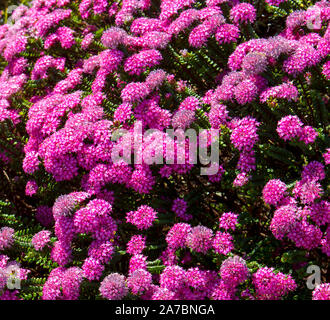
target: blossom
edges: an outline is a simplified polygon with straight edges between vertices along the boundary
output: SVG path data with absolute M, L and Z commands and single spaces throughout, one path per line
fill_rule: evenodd
M 221 278 L 228 286 L 233 287 L 234 287 L 243 282 L 247 279 L 250 273 L 248 268 L 247 267 L 245 260 L 240 257 L 236 256 L 232 257 L 230 257 L 223 261 L 220 270 L 220 274 Z
M 312 299 L 315 300 L 330 300 L 330 284 L 328 283 L 324 283 L 316 286 L 317 287 L 313 290 L 312 297 L 313 295 Z
M 230 11 L 230 19 L 236 24 L 242 23 L 244 24 L 248 23 L 252 23 L 255 21 L 256 17 L 256 10 L 253 5 L 252 5 L 248 3 L 242 3 L 235 5 Z
M 131 290 L 133 294 L 137 295 L 141 294 L 147 290 L 148 290 L 152 283 L 152 275 L 147 271 L 143 269 L 137 269 L 130 274 L 127 279 L 127 287 Z
M 277 7 L 282 3 L 288 1 L 286 0 L 266 0 L 267 3 L 272 6 L 277 6 Z
M 323 193 L 323 191 L 322 187 L 318 181 L 306 179 L 302 179 L 296 183 L 294 188 L 292 192 L 296 198 L 300 198 L 300 201 L 305 204 L 309 204 L 314 202 L 316 199 L 320 198 Z
M 166 237 L 166 241 L 169 247 L 173 248 L 174 249 L 185 247 L 187 239 L 188 236 L 191 231 L 191 227 L 189 224 L 185 223 L 177 223 L 170 229 Z
M 143 249 L 147 246 L 145 246 L 146 239 L 144 236 L 140 235 L 133 235 L 130 240 L 127 244 L 127 251 L 128 253 L 133 255 L 142 253 Z
M 38 169 L 40 162 L 38 158 L 38 153 L 34 151 L 32 151 L 27 153 L 23 161 L 23 169 L 26 173 L 30 174 L 34 173 Z
M 188 207 L 187 202 L 182 199 L 178 198 L 173 201 L 172 210 L 172 211 L 176 213 L 177 216 L 186 221 L 190 220 L 192 217 L 191 215 L 186 213 Z
M 91 280 L 99 280 L 101 277 L 104 270 L 104 266 L 99 259 L 91 257 L 87 257 L 89 258 L 86 258 L 82 266 L 83 274 L 86 279 Z
M 148 95 L 150 91 L 148 87 L 145 83 L 137 82 L 136 83 L 132 82 L 131 82 L 122 90 L 121 95 L 123 102 L 131 103 L 145 99 Z
M 111 273 L 103 279 L 99 288 L 101 295 L 105 298 L 109 300 L 119 300 L 126 296 L 128 292 L 128 289 L 126 285 L 125 278 L 124 276 L 117 273 Z
M 232 133 L 230 137 L 231 141 L 237 149 L 241 151 L 246 150 L 250 150 L 258 140 L 257 129 L 258 125 L 259 127 L 259 122 L 255 121 L 257 120 L 249 116 L 242 119 L 236 120 L 238 121 L 233 122 L 233 128 Z
M 241 105 L 243 105 L 251 102 L 256 98 L 258 90 L 257 87 L 252 81 L 248 80 L 244 80 L 237 85 L 234 90 L 234 95 L 237 102 Z
M 184 110 L 180 111 L 179 109 L 173 116 L 172 120 L 172 124 L 173 128 L 176 128 L 185 129 L 191 125 L 194 122 L 195 118 L 195 112 L 191 110 Z
M 291 205 L 284 205 L 286 206 L 282 206 L 276 210 L 273 217 L 270 225 L 270 229 L 276 238 L 281 240 L 286 235 L 293 229 L 298 220 L 297 208 L 295 206 Z
M 330 81 L 330 61 L 326 62 L 323 66 L 322 73 L 328 81 L 329 79 Z
M 147 229 L 152 226 L 152 225 L 154 221 L 157 217 L 157 212 L 152 208 L 146 205 L 142 205 L 135 211 L 131 211 L 127 213 L 126 217 L 126 221 L 133 224 L 140 230 Z
M 238 215 L 232 212 L 224 212 L 220 218 L 219 221 L 219 227 L 224 229 L 227 230 L 232 230 L 234 231 L 238 223 Z
M 130 119 L 133 113 L 132 110 L 132 105 L 129 103 L 123 103 L 117 108 L 114 114 L 114 121 L 124 122 Z
M 238 39 L 240 35 L 240 31 L 238 27 L 232 24 L 223 24 L 219 26 L 216 31 L 215 37 L 219 44 L 234 42 Z
M 165 288 L 172 291 L 180 289 L 180 287 L 184 284 L 185 278 L 185 270 L 182 268 L 178 266 L 167 266 L 163 271 L 160 276 L 160 283 L 161 287 Z
M 303 124 L 300 119 L 296 116 L 289 115 L 284 117 L 278 122 L 276 131 L 282 139 L 287 140 L 291 140 L 291 139 L 299 137 L 301 134 Z
M 305 166 L 304 166 L 303 170 L 301 174 L 302 179 L 317 180 L 323 180 L 325 177 L 325 173 L 323 164 L 317 161 L 312 161 Z
M 276 206 L 279 201 L 281 201 L 286 194 L 287 190 L 285 183 L 278 179 L 273 179 L 268 181 L 263 190 L 263 198 L 266 203 L 271 205 L 275 205 Z
M 113 49 L 117 48 L 118 45 L 124 42 L 124 40 L 127 36 L 126 32 L 122 29 L 117 27 L 112 27 L 108 29 L 102 34 L 101 40 L 102 44 L 106 47 Z
M 250 178 L 250 176 L 245 172 L 238 174 L 233 182 L 233 185 L 237 187 L 238 187 L 242 186 L 246 184 Z
M 38 186 L 36 181 L 34 180 L 29 180 L 26 185 L 25 192 L 26 195 L 31 196 L 32 196 L 37 193 L 38 189 Z
M 326 151 L 323 155 L 324 160 L 326 165 L 330 164 L 330 148 L 326 149 Z
M 220 129 L 220 126 L 226 123 L 226 122 L 228 115 L 228 111 L 226 106 L 222 104 L 216 104 L 212 105 L 210 110 L 208 114 L 209 121 L 210 123 L 212 128 L 216 129 Z
M 147 270 L 147 257 L 141 254 L 136 254 L 132 256 L 129 263 L 129 274 L 130 274 L 136 270 L 141 269 Z
M 213 247 L 216 253 L 225 255 L 232 251 L 234 248 L 233 241 L 233 237 L 227 232 L 225 232 L 217 231 L 213 240 Z
M 311 204 L 308 208 L 309 210 L 309 214 L 311 218 L 318 226 L 325 225 L 330 222 L 330 204 L 328 201 L 322 200 L 320 202 Z
M 186 245 L 193 250 L 197 252 L 200 252 L 205 254 L 211 248 L 212 244 L 213 234 L 212 230 L 204 226 L 199 225 L 191 229 L 191 230 L 188 234 L 186 241 Z
M 242 64 L 242 70 L 247 74 L 258 74 L 263 72 L 266 68 L 268 63 L 267 61 L 267 57 L 264 53 L 260 52 L 249 52 L 244 58 Z
M 300 140 L 304 142 L 305 144 L 309 144 L 314 142 L 318 135 L 318 133 L 315 129 L 310 126 L 304 126 L 300 134 L 299 139 Z
M 273 268 L 263 267 L 265 268 L 260 268 L 257 272 L 253 274 L 252 279 L 253 277 L 253 284 L 255 285 L 257 297 L 262 300 L 278 300 L 290 292 L 295 290 L 297 286 L 294 280 L 291 275 L 286 275 L 280 272 L 275 273 Z
M 81 269 L 77 267 L 73 267 L 66 269 L 62 267 L 59 267 L 52 270 L 49 275 L 47 280 L 43 287 L 43 291 L 42 300 L 78 300 L 80 293 L 80 285 L 83 279 L 83 275 Z
M 31 241 L 33 245 L 36 250 L 42 250 L 49 241 L 50 243 L 50 236 L 51 232 L 47 230 L 45 230 L 39 232 L 34 235 Z
M 157 50 L 152 49 L 150 50 L 143 50 L 136 54 L 128 58 L 125 62 L 124 66 L 124 70 L 130 74 L 140 74 L 146 70 L 148 68 L 158 65 L 162 59 L 162 57 L 161 53 Z
M 0 250 L 3 250 L 9 248 L 13 245 L 14 241 L 14 229 L 9 227 L 2 227 L 0 230 Z
M 189 43 L 192 47 L 199 48 L 205 45 L 209 37 L 216 31 L 217 27 L 224 23 L 225 22 L 224 17 L 220 14 L 215 14 L 204 21 L 199 25 L 192 30 L 190 34 L 188 39 Z
M 152 300 L 174 300 L 175 294 L 174 292 L 169 290 L 166 288 L 157 288 L 157 289 L 153 295 L 152 296 Z
M 296 101 L 299 95 L 298 89 L 291 83 L 283 83 L 283 84 L 273 87 L 271 87 L 267 89 L 260 94 L 260 101 L 265 103 L 268 99 L 273 98 L 285 99 L 289 101 L 294 100 L 292 101 Z

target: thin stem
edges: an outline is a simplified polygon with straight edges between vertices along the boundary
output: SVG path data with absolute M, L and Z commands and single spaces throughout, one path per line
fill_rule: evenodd
M 4 17 L 4 24 L 6 24 L 8 19 L 8 2 L 9 1 L 5 0 L 5 4 Z

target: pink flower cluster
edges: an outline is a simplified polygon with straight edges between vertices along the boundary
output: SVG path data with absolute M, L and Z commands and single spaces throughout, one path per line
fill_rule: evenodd
M 80 292 L 80 285 L 83 279 L 83 273 L 81 269 L 77 267 L 73 267 L 66 269 L 62 267 L 59 267 L 52 270 L 46 282 L 43 287 L 43 300 L 77 300 L 79 296 Z
M 317 137 L 318 133 L 315 129 L 310 126 L 304 126 L 300 119 L 296 116 L 289 115 L 282 118 L 278 123 L 276 131 L 281 138 L 285 140 L 291 140 L 297 138 L 307 144 L 313 143 Z
M 32 244 L 36 250 L 42 250 L 50 241 L 50 236 L 51 232 L 47 230 L 45 230 L 37 233 L 33 236 L 32 241 L 31 239 Z
M 291 291 L 295 290 L 297 286 L 291 275 L 286 275 L 280 272 L 275 273 L 273 268 L 264 267 L 260 269 L 255 273 L 254 273 L 252 277 L 258 299 L 265 300 L 278 300 Z
M 102 296 L 105 298 L 109 300 L 119 300 L 126 296 L 128 292 L 128 289 L 126 285 L 126 281 L 124 276 L 117 273 L 112 273 L 105 277 L 101 283 L 99 290 Z
M 127 213 L 126 217 L 126 221 L 136 226 L 139 230 L 143 230 L 147 229 L 152 226 L 152 225 L 154 221 L 157 217 L 157 212 L 152 208 L 146 205 L 142 205 L 135 211 L 131 211 Z
M 2 227 L 0 230 L 0 250 L 4 250 L 11 247 L 13 245 L 14 241 L 14 234 L 15 230 L 13 228 L 7 227 Z
M 285 184 L 277 179 L 270 180 L 265 186 L 263 190 L 263 197 L 265 202 L 276 207 L 270 226 L 270 229 L 276 238 L 280 240 L 287 236 L 296 246 L 310 250 L 321 246 L 322 251 L 329 256 L 329 237 L 327 232 L 323 233 L 320 227 L 324 225 L 328 226 L 330 219 L 330 203 L 325 200 L 319 201 L 323 193 L 323 190 L 320 181 L 325 178 L 324 166 L 320 162 L 312 161 L 304 167 L 301 176 L 301 180 L 297 181 L 292 191 L 294 197 L 288 196 L 288 190 Z

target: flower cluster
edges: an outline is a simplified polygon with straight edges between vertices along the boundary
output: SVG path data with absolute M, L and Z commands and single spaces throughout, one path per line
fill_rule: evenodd
M 269 181 L 264 188 L 263 192 L 264 202 L 274 205 L 276 209 L 270 225 L 270 229 L 276 238 L 281 240 L 287 236 L 296 246 L 310 250 L 321 246 L 323 252 L 329 255 L 329 237 L 319 228 L 324 225 L 328 225 L 330 221 L 330 203 L 325 200 L 319 200 L 323 194 L 323 190 L 320 181 L 325 179 L 324 167 L 322 163 L 316 161 L 312 161 L 304 167 L 301 176 L 301 180 L 298 180 L 292 190 L 293 198 L 287 194 L 287 188 L 285 184 L 277 179 Z

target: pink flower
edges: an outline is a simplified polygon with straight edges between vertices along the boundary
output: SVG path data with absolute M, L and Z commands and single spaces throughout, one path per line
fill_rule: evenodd
M 2 227 L 0 230 L 0 250 L 3 250 L 9 248 L 13 245 L 14 241 L 14 229 L 9 227 Z
M 316 286 L 316 287 L 313 291 L 312 295 L 313 295 L 312 299 L 315 300 L 330 300 L 330 283 L 324 283 Z
M 31 242 L 35 249 L 39 251 L 43 249 L 46 245 L 46 244 L 50 242 L 50 238 L 51 232 L 47 230 L 43 231 L 41 231 L 35 234 L 32 239 Z
M 141 235 L 133 235 L 130 240 L 127 244 L 127 251 L 128 253 L 133 255 L 142 253 L 143 249 L 146 247 L 145 243 L 147 238 Z
M 166 237 L 166 241 L 169 247 L 170 247 L 174 249 L 181 248 L 185 247 L 187 239 L 188 236 L 191 231 L 191 227 L 189 224 L 185 223 L 177 223 L 170 229 Z
M 25 192 L 26 195 L 31 196 L 32 196 L 37 193 L 38 189 L 38 186 L 35 180 L 29 180 L 26 185 Z
M 126 287 L 125 278 L 124 276 L 117 273 L 112 273 L 105 277 L 101 283 L 99 290 L 102 296 L 107 299 L 110 300 L 119 300 L 126 296 L 128 292 L 128 288 Z
M 229 233 L 225 232 L 217 231 L 213 240 L 213 247 L 216 253 L 226 255 L 234 249 L 233 240 L 233 238 Z
M 152 274 L 147 271 L 143 269 L 137 269 L 128 276 L 127 281 L 127 285 L 133 294 L 138 295 L 139 295 L 145 292 L 149 289 L 152 284 Z
M 263 198 L 266 203 L 272 205 L 276 206 L 278 202 L 280 202 L 286 194 L 287 190 L 285 183 L 278 179 L 273 179 L 269 181 L 268 181 L 263 190 Z
M 211 248 L 212 244 L 213 234 L 212 230 L 204 226 L 199 226 L 193 227 L 187 237 L 186 241 L 186 245 L 193 250 L 197 252 L 200 252 L 206 254 L 209 249 Z
M 302 130 L 303 123 L 302 123 L 300 119 L 296 116 L 289 115 L 282 118 L 278 123 L 277 128 L 276 130 L 280 137 L 285 140 L 290 140 L 294 138 L 300 137 Z
M 160 286 L 167 289 L 172 291 L 180 289 L 184 283 L 185 279 L 185 273 L 186 273 L 184 269 L 178 266 L 167 266 L 163 271 L 160 276 Z
M 253 283 L 255 287 L 258 299 L 263 300 L 278 300 L 283 297 L 291 291 L 295 290 L 297 286 L 294 280 L 290 275 L 286 275 L 280 272 L 275 273 L 273 268 L 263 267 L 265 268 L 260 268 L 257 272 L 253 274 Z
M 240 35 L 240 31 L 238 27 L 234 25 L 230 24 L 223 24 L 219 26 L 216 31 L 215 37 L 219 44 L 234 42 L 238 39 Z
M 248 3 L 242 3 L 235 5 L 230 11 L 230 19 L 236 24 L 243 23 L 241 24 L 252 23 L 256 20 L 256 10 L 253 5 L 252 5 Z
M 147 229 L 152 226 L 152 225 L 154 221 L 157 217 L 157 212 L 153 209 L 150 207 L 146 205 L 142 205 L 135 211 L 128 212 L 126 216 L 126 221 L 135 225 L 139 230 L 143 230 Z
M 232 212 L 226 212 L 224 213 L 223 213 L 219 220 L 219 227 L 224 229 L 227 230 L 235 230 L 236 226 L 238 223 L 238 215 Z

